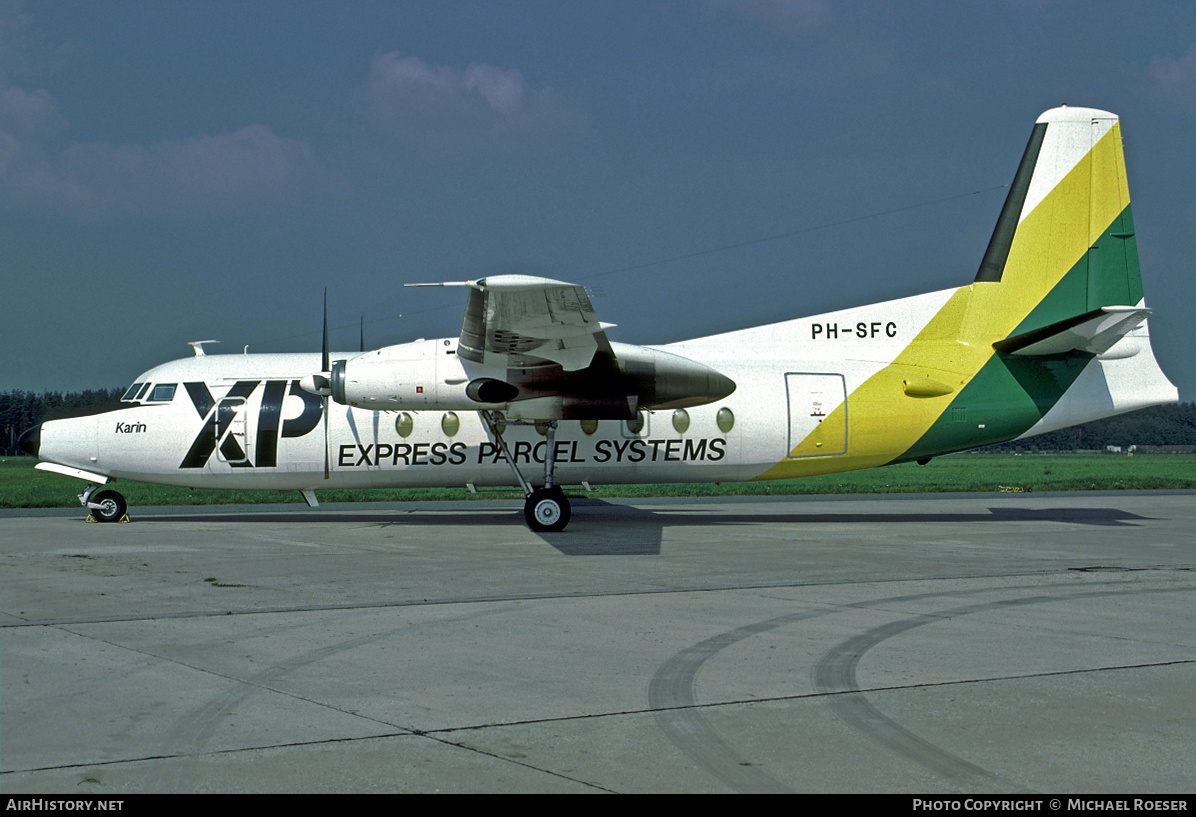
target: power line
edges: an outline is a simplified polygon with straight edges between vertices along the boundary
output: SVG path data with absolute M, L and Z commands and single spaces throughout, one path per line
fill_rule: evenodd
M 703 249 L 683 254 L 602 271 L 597 271 L 569 277 L 579 282 L 661 266 L 794 237 L 801 235 L 942 204 L 1009 188 L 1009 184 L 1005 183 L 981 189 L 862 215 L 733 243 Z M 447 304 L 374 319 L 367 322 L 371 325 L 400 318 L 432 313 L 450 308 Z M 260 341 L 255 345 L 265 345 L 312 337 L 316 334 L 311 332 L 267 341 Z M 335 330 L 351 328 L 353 323 L 331 327 Z
M 918 209 L 1009 188 L 1007 183 L 996 186 L 887 210 L 795 230 L 740 242 L 706 249 L 654 261 L 640 263 L 611 270 L 580 276 L 577 280 L 588 280 L 593 278 L 640 270 L 652 267 L 706 256 L 726 251 L 734 250 L 831 228 Z

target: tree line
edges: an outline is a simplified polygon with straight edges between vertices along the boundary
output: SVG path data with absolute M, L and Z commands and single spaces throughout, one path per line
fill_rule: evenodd
M 15 390 L 0 393 L 0 453 L 7 456 L 23 453 L 17 447 L 17 441 L 23 432 L 43 421 L 90 414 L 118 407 L 120 399 L 127 387 L 109 389 L 94 389 L 69 393 L 44 391 L 40 393 Z
M 1046 451 L 1102 450 L 1109 446 L 1196 446 L 1196 403 L 1181 403 L 1175 405 L 1159 406 L 991 447 L 987 450 Z M 43 421 L 94 413 L 118 407 L 125 387 L 110 389 L 98 389 L 67 393 L 44 391 L 40 393 L 20 391 L 0 392 L 0 453 L 6 456 L 20 454 L 17 441 L 23 432 Z
M 1104 450 L 1108 447 L 1150 446 L 1172 448 L 1184 446 L 1196 446 L 1196 403 L 1181 403 L 1165 406 L 1156 406 L 1024 439 L 991 446 L 986 450 L 1027 451 L 1059 451 Z

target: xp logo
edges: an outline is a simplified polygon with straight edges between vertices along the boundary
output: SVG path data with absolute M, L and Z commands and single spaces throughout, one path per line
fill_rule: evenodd
M 311 432 L 319 423 L 323 412 L 320 398 L 301 389 L 298 380 L 289 381 L 289 394 L 303 400 L 303 409 L 297 418 L 282 420 L 282 405 L 288 390 L 288 380 L 266 380 L 257 417 L 253 463 L 238 440 L 237 426 L 245 421 L 246 402 L 263 380 L 246 380 L 236 382 L 219 401 L 214 399 L 204 382 L 183 383 L 186 391 L 204 424 L 179 467 L 184 468 L 204 468 L 218 447 L 220 459 L 235 467 L 275 467 L 280 437 L 299 437 Z

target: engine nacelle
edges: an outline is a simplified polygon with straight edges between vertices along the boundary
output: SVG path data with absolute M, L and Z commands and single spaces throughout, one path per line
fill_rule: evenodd
M 679 355 L 650 347 L 611 343 L 617 361 L 623 393 L 636 396 L 640 406 L 647 409 L 662 410 L 694 407 L 716 401 L 732 393 L 736 387 L 734 381 L 706 365 Z
M 500 409 L 519 393 L 517 388 L 493 378 L 477 378 L 471 381 L 456 354 L 456 340 L 443 339 L 419 341 L 386 347 L 333 363 L 331 370 L 331 396 L 337 403 L 372 410 L 439 410 L 466 411 L 484 409 Z
M 588 368 L 571 372 L 550 361 L 526 362 L 505 370 L 485 369 L 458 356 L 456 339 L 438 339 L 395 345 L 333 362 L 329 379 L 314 375 L 302 386 L 315 393 L 328 394 L 340 404 L 372 410 L 435 410 L 444 411 L 505 410 L 512 419 L 631 419 L 641 409 L 671 409 L 691 407 L 719 400 L 736 389 L 733 381 L 704 364 L 660 349 L 611 343 L 611 353 L 597 356 Z M 519 385 L 503 379 L 506 374 Z

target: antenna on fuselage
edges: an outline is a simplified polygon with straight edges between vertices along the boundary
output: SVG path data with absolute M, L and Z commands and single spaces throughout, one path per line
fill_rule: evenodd
M 206 356 L 203 344 L 219 343 L 219 341 L 217 340 L 208 339 L 210 340 L 205 340 L 189 342 L 188 345 L 192 347 L 194 352 L 195 356 L 200 357 Z

